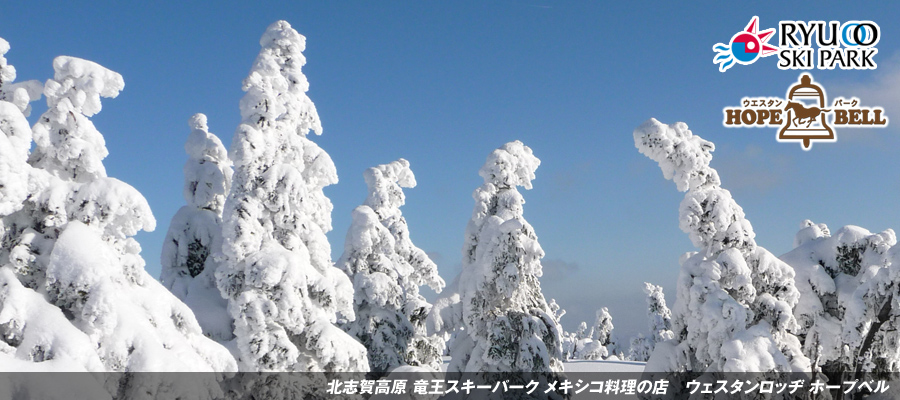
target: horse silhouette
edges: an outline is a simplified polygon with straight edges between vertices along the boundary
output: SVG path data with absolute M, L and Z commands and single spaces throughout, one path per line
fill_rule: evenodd
M 829 109 L 822 109 L 815 107 L 806 108 L 802 103 L 789 101 L 785 109 L 783 110 L 792 110 L 794 113 L 794 118 L 791 120 L 796 128 L 806 120 L 806 128 L 809 128 L 821 112 L 829 112 Z

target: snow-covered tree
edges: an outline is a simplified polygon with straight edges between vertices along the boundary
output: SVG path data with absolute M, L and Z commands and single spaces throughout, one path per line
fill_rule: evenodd
M 579 326 L 575 333 L 575 339 L 580 340 L 593 337 L 593 327 L 589 332 L 586 321 L 582 321 Z
M 557 303 L 555 299 L 550 299 L 548 306 L 555 318 L 558 323 L 560 322 L 562 317 L 566 314 L 566 310 L 562 309 Z
M 628 359 L 634 361 L 647 361 L 652 353 L 653 349 L 655 346 L 655 342 L 653 342 L 651 337 L 646 336 L 642 333 L 639 333 L 631 339 L 629 348 Z
M 156 224 L 145 199 L 135 188 L 107 176 L 101 160 L 107 153 L 103 138 L 88 118 L 100 110 L 99 97 L 115 97 L 125 85 L 120 75 L 92 62 L 72 57 L 57 57 L 53 63 L 55 74 L 43 87 L 49 108 L 29 132 L 20 107 L 0 100 L 0 151 L 4 162 L 16 162 L 16 175 L 0 174 L 1 187 L 26 182 L 27 194 L 4 197 L 2 215 L 2 241 L 0 245 L 0 280 L 4 281 L 0 302 L 3 352 L 22 362 L 40 363 L 36 368 L 99 371 L 234 371 L 237 365 L 227 349 L 205 337 L 190 310 L 145 271 L 139 245 L 132 237 L 140 230 L 152 230 Z M 145 398 L 171 398 L 171 382 L 162 383 L 159 376 L 126 377 L 119 374 L 103 375 L 104 385 L 116 398 L 140 394 Z M 193 380 L 203 388 L 195 395 L 203 399 L 222 395 L 214 376 L 207 375 Z M 31 134 L 35 140 L 33 153 L 28 154 Z
M 794 333 L 800 330 L 792 311 L 800 296 L 795 286 L 793 269 L 756 243 L 752 226 L 728 191 L 722 188 L 717 172 L 709 166 L 715 145 L 692 134 L 685 123 L 666 125 L 652 118 L 634 130 L 635 145 L 640 152 L 658 163 L 665 178 L 675 182 L 678 190 L 687 192 L 680 208 L 680 226 L 699 250 L 682 258 L 672 322 L 675 339 L 665 345 L 658 344 L 647 365 L 649 371 L 731 371 L 784 372 L 809 370 L 809 359 L 802 354 L 800 342 Z
M 578 342 L 577 338 L 577 333 L 573 332 L 568 332 L 563 329 L 561 336 L 562 356 L 563 361 L 571 360 L 574 359 L 576 348 Z M 566 314 L 566 310 L 562 309 L 557 303 L 555 299 L 550 299 L 548 305 L 557 323 L 561 325 L 561 318 Z M 579 325 L 579 331 L 587 329 L 586 323 L 582 322 L 583 328 Z
M 852 379 L 851 375 L 859 371 L 883 373 L 898 371 L 898 345 L 900 337 L 892 333 L 895 329 L 891 295 L 896 285 L 891 277 L 893 265 L 891 253 L 897 242 L 895 233 L 891 229 L 875 234 L 857 226 L 844 226 L 833 235 L 826 225 L 804 220 L 795 238 L 795 249 L 780 257 L 796 270 L 796 284 L 802 296 L 793 313 L 801 326 L 805 354 L 813 361 L 816 368 L 834 381 Z M 870 335 L 869 345 L 865 349 L 866 337 Z M 886 304 L 890 310 L 880 315 Z
M 881 238 L 866 241 L 865 247 L 859 246 L 844 254 L 845 262 L 853 263 L 857 258 L 861 260 L 860 264 L 871 276 L 866 280 L 861 279 L 861 284 L 847 303 L 842 335 L 848 347 L 856 350 L 855 365 L 855 379 L 863 379 L 863 373 L 874 373 L 881 379 L 894 378 L 900 370 L 900 248 L 892 229 L 877 235 Z M 886 253 L 887 257 L 886 267 L 876 268 L 870 266 L 873 259 L 877 260 L 884 246 L 889 243 L 893 244 Z
M 0 190 L 0 217 L 5 217 L 21 209 L 30 194 L 29 183 L 29 167 L 27 160 L 32 141 L 31 129 L 23 113 L 31 99 L 24 89 L 18 90 L 12 90 L 14 80 L 16 76 L 16 69 L 3 57 L 9 49 L 9 43 L 0 37 L 0 133 Z M 2 250 L 8 250 L 8 243 L 5 234 L 6 228 L 0 219 L 0 234 L 4 234 L 4 240 L 3 245 L 0 249 L 0 263 L 5 263 L 9 253 L 4 254 Z M 26 100 L 24 105 L 10 102 L 10 97 L 24 98 Z
M 610 354 L 607 347 L 603 345 L 598 341 L 589 337 L 582 339 L 576 341 L 573 359 L 580 360 L 603 360 L 609 358 Z
M 563 337 L 563 351 L 567 359 L 580 360 L 601 360 L 607 358 L 609 354 L 605 346 L 600 345 L 598 341 L 594 339 L 594 333 L 595 331 L 593 325 L 589 328 L 587 323 L 582 321 L 575 332 L 564 332 Z
M 16 79 L 16 70 L 14 66 L 10 65 L 4 55 L 9 51 L 10 47 L 8 42 L 0 37 L 0 101 L 6 101 L 13 104 L 27 117 L 30 115 L 31 109 L 30 103 L 39 99 L 43 90 L 43 86 L 39 81 L 33 80 L 16 83 L 12 82 Z
M 632 340 L 631 345 L 629 359 L 637 361 L 646 361 L 649 357 L 655 347 L 656 343 L 674 339 L 674 334 L 671 330 L 671 312 L 666 305 L 662 287 L 645 282 L 643 290 L 647 296 L 648 312 L 648 321 L 649 335 L 647 336 L 640 334 Z
M 366 371 L 368 367 L 365 348 L 336 325 L 339 312 L 344 318 L 353 319 L 352 286 L 349 278 L 332 264 L 326 234 L 331 228 L 332 205 L 323 192 L 324 187 L 338 182 L 335 167 L 329 155 L 306 136 L 311 130 L 320 135 L 322 128 L 314 105 L 306 93 L 309 85 L 303 74 L 305 39 L 285 21 L 278 21 L 267 28 L 260 41 L 262 48 L 242 86 L 245 94 L 240 103 L 242 121 L 235 133 L 231 149 L 234 171 L 231 189 L 226 199 L 223 215 L 223 242 L 216 276 L 221 295 L 228 300 L 228 310 L 234 320 L 236 344 L 242 369 L 257 371 Z
M 541 291 L 538 279 L 542 272 L 540 261 L 544 254 L 533 229 L 523 216 L 524 199 L 516 187 L 522 186 L 529 190 L 540 161 L 519 140 L 506 144 L 491 154 L 479 172 L 485 183 L 474 192 L 475 205 L 472 217 L 466 229 L 463 266 L 458 285 L 463 327 L 459 337 L 452 343 L 450 372 L 514 372 L 518 371 L 555 372 L 562 371 L 561 329 Z
M 667 306 L 662 287 L 645 282 L 644 291 L 647 296 L 648 310 L 648 326 L 654 343 L 660 342 L 674 338 L 674 334 L 671 330 L 671 321 L 672 315 L 670 310 Z
M 437 267 L 424 252 L 412 243 L 407 223 L 399 208 L 406 202 L 402 188 L 415 188 L 416 182 L 407 160 L 401 159 L 391 163 L 370 168 L 364 174 L 369 193 L 365 203 L 353 211 L 353 220 L 345 241 L 345 250 L 337 265 L 352 278 L 355 290 L 354 305 L 357 320 L 346 323 L 344 328 L 367 348 L 370 370 L 382 374 L 402 365 L 423 366 L 439 371 L 444 346 L 443 339 L 437 335 L 427 335 L 424 321 L 432 307 L 419 292 L 419 286 L 428 285 L 438 293 L 444 286 L 444 282 L 437 274 Z
M 231 183 L 232 171 L 227 152 L 218 137 L 208 131 L 207 118 L 202 114 L 194 114 L 188 123 L 192 130 L 184 147 L 189 157 L 183 168 L 185 179 L 183 194 L 187 204 L 177 211 L 171 222 L 163 245 L 161 259 L 161 282 L 193 310 L 205 334 L 220 341 L 226 341 L 232 338 L 233 324 L 227 309 L 227 304 L 220 295 L 215 280 L 216 260 L 210 255 L 214 246 L 221 246 L 221 219 L 225 198 Z
M 607 307 L 603 307 L 596 311 L 596 317 L 591 339 L 596 342 L 596 346 L 602 347 L 606 349 L 605 354 L 601 357 L 618 356 L 622 355 L 622 350 L 620 349 L 613 332 L 614 328 L 611 315 Z M 597 350 L 592 350 L 595 354 L 599 354 Z

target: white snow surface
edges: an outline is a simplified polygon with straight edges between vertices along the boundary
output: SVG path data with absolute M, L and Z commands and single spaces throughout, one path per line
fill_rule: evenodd
M 142 269 L 129 271 L 121 268 L 117 255 L 112 252 L 96 230 L 79 222 L 69 223 L 54 247 L 47 273 L 50 288 L 61 288 L 55 302 L 68 304 L 74 313 L 73 323 L 86 333 L 99 347 L 98 351 L 108 370 L 121 371 L 189 371 L 193 372 L 232 371 L 236 369 L 234 360 L 226 349 L 204 337 L 191 311 Z M 83 297 L 76 293 L 89 293 Z

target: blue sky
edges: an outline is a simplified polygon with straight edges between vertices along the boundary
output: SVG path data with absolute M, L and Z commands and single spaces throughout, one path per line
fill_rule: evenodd
M 830 95 L 857 95 L 865 104 L 883 106 L 888 117 L 900 116 L 900 34 L 891 23 L 900 19 L 900 6 L 890 2 L 853 4 L 852 8 L 833 3 L 809 5 L 747 2 L 745 6 L 706 3 L 578 2 L 521 1 L 407 2 L 157 2 L 138 6 L 127 2 L 97 2 L 79 7 L 35 1 L 6 3 L 0 13 L 0 35 L 12 44 L 6 59 L 18 68 L 19 80 L 50 78 L 54 56 L 71 55 L 95 61 L 124 75 L 126 87 L 117 99 L 107 99 L 93 121 L 104 135 L 111 155 L 104 161 L 109 174 L 133 185 L 146 196 L 159 223 L 156 232 L 138 234 L 150 274 L 158 277 L 160 248 L 171 217 L 184 202 L 181 193 L 187 120 L 195 112 L 207 113 L 211 130 L 228 144 L 239 121 L 240 85 L 257 53 L 259 36 L 270 23 L 283 18 L 307 38 L 307 74 L 325 132 L 314 140 L 333 157 L 341 182 L 325 190 L 334 203 L 334 230 L 329 234 L 334 258 L 340 256 L 351 210 L 365 199 L 364 169 L 402 157 L 410 161 L 420 186 L 408 190 L 404 209 L 414 242 L 433 256 L 444 278 L 450 282 L 459 270 L 464 230 L 472 209 L 471 193 L 482 181 L 476 173 L 490 152 L 509 140 L 521 139 L 542 161 L 533 190 L 525 192 L 525 216 L 536 229 L 545 253 L 543 291 L 569 311 L 562 324 L 571 330 L 582 320 L 592 321 L 595 308 L 608 306 L 623 337 L 646 329 L 642 281 L 663 285 L 670 303 L 674 301 L 679 255 L 694 248 L 678 226 L 678 207 L 683 195 L 663 179 L 657 166 L 634 149 L 631 131 L 651 116 L 668 123 L 685 121 L 695 133 L 717 144 L 712 164 L 755 228 L 758 243 L 778 255 L 788 251 L 801 220 L 808 218 L 835 228 L 852 223 L 875 231 L 900 226 L 900 143 L 897 125 L 881 130 L 839 130 L 837 144 L 816 144 L 806 153 L 796 144 L 776 143 L 774 129 L 726 129 L 721 126 L 723 106 L 737 106 L 743 96 L 783 96 L 799 72 L 778 70 L 775 56 L 720 73 L 712 61 L 714 43 L 726 42 L 756 14 L 763 28 L 776 27 L 779 20 L 873 20 L 882 26 L 875 71 L 812 71 Z

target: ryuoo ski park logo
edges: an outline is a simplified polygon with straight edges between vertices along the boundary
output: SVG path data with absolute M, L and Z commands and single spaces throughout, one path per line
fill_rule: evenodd
M 724 72 L 736 64 L 746 65 L 754 63 L 757 59 L 773 55 L 778 51 L 777 47 L 772 46 L 766 43 L 773 37 L 775 31 L 775 27 L 759 32 L 759 18 L 755 15 L 744 30 L 737 33 L 733 36 L 728 45 L 722 43 L 718 43 L 713 46 L 713 50 L 717 52 L 713 62 L 719 65 L 720 72 Z

